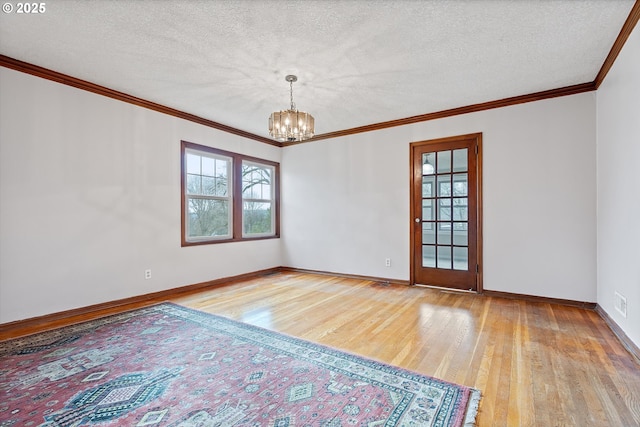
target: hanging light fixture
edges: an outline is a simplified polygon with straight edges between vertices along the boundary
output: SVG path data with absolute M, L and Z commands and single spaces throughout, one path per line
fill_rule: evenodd
M 431 175 L 433 174 L 435 170 L 434 166 L 430 163 L 427 156 L 425 154 L 424 159 L 424 161 L 422 169 L 422 174 L 425 175 Z
M 306 140 L 314 136 L 314 118 L 309 113 L 298 111 L 295 106 L 293 99 L 293 82 L 297 82 L 297 76 L 293 75 L 286 75 L 285 80 L 290 83 L 290 109 L 272 113 L 269 119 L 269 132 L 272 137 L 278 141 L 283 142 L 289 142 Z

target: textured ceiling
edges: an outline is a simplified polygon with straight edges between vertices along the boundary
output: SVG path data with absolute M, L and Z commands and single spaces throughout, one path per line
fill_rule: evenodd
M 172 1 L 150 0 L 124 1 L 48 0 L 43 14 L 1 13 L 0 18 L 0 50 L 2 54 L 268 138 L 267 125 L 269 113 L 289 107 L 289 86 L 284 77 L 288 74 L 298 74 L 299 81 L 294 84 L 294 99 L 299 109 L 315 115 L 317 135 L 330 132 L 592 81 L 594 80 L 633 6 L 634 0 L 426 1 L 395 0 L 313 1 L 258 0 L 248 1 Z

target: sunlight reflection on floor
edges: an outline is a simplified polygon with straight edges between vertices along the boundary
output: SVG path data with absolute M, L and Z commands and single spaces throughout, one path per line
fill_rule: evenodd
M 241 316 L 241 321 L 250 324 L 268 329 L 273 329 L 272 322 L 272 314 L 270 309 L 265 307 L 260 307 L 244 312 Z

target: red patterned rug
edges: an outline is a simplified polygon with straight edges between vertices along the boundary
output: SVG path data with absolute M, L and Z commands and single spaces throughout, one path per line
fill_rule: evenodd
M 480 395 L 477 390 L 447 382 L 246 324 L 171 304 L 161 304 L 22 338 L 0 342 L 0 427 L 15 426 L 67 427 L 84 426 L 258 427 L 419 426 L 460 426 L 473 425 Z

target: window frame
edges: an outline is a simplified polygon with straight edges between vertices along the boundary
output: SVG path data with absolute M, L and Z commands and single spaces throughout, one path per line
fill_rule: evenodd
M 238 241 L 247 241 L 280 238 L 280 174 L 279 163 L 272 161 L 219 149 L 182 140 L 180 153 L 181 209 L 181 247 L 209 244 L 226 243 Z M 187 178 L 186 156 L 188 152 L 198 152 L 216 158 L 221 157 L 230 159 L 230 170 L 228 174 L 231 201 L 230 208 L 230 237 L 214 237 L 208 238 L 204 237 L 190 238 L 187 234 L 187 219 L 188 195 L 186 190 Z M 266 234 L 244 234 L 243 221 L 242 166 L 245 161 L 258 166 L 263 165 L 273 169 L 273 174 L 271 182 L 272 192 L 272 216 L 273 232 Z

